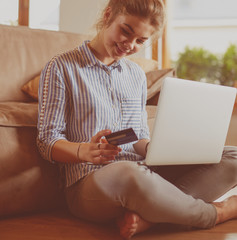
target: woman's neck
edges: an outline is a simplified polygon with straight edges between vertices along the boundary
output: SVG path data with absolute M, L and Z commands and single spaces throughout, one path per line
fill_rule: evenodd
M 102 36 L 102 34 L 98 33 L 91 41 L 88 45 L 91 51 L 92 51 L 96 58 L 102 62 L 107 65 L 111 65 L 115 60 L 114 59 L 110 57 L 105 48 Z

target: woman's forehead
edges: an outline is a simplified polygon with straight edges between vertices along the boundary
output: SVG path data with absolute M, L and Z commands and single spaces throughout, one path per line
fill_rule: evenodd
M 116 19 L 115 18 L 115 22 L 128 29 L 133 33 L 143 38 L 149 38 L 152 34 L 154 31 L 154 27 L 151 25 L 150 20 L 149 18 L 144 18 L 131 15 L 118 15 Z

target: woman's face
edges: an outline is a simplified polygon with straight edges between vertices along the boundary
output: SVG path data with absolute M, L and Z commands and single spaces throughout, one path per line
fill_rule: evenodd
M 154 27 L 149 24 L 149 19 L 140 18 L 135 16 L 129 15 L 118 15 L 114 20 L 109 26 L 104 28 L 103 33 L 103 42 L 105 53 L 112 60 L 117 60 L 123 57 L 130 55 L 139 51 L 142 47 L 146 40 L 151 36 L 154 31 Z

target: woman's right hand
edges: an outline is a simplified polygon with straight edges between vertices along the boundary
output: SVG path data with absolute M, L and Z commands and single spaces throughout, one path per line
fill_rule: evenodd
M 79 159 L 83 162 L 89 162 L 95 164 L 108 164 L 110 161 L 115 159 L 115 156 L 119 154 L 122 150 L 120 147 L 110 144 L 105 140 L 107 139 L 101 138 L 107 135 L 111 134 L 111 130 L 101 130 L 103 131 L 99 131 L 96 135 L 91 138 L 91 142 L 87 143 L 81 143 L 81 144 L 78 155 Z

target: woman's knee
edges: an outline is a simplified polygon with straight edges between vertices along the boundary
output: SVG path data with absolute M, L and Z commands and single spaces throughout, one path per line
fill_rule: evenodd
M 237 185 L 237 151 L 224 151 L 221 163 L 220 163 L 222 166 L 223 172 L 225 172 L 225 177 L 229 179 L 229 181 L 233 182 L 233 184 Z
M 142 187 L 143 183 L 142 177 L 143 179 L 144 171 L 150 171 L 143 167 L 138 165 L 138 164 L 134 162 L 124 161 L 120 161 L 122 162 L 117 162 L 108 166 L 106 166 L 99 174 L 99 171 L 95 174 L 96 182 L 99 182 L 101 188 L 109 194 L 113 195 L 117 198 L 125 198 L 133 193 L 141 191 L 144 187 Z
M 142 167 L 133 162 L 126 161 L 122 161 L 115 164 L 114 164 L 112 172 L 113 172 L 111 181 L 114 181 L 114 185 L 115 184 L 117 189 L 121 188 L 124 189 L 134 188 L 134 185 L 136 185 L 140 182 L 139 179 L 141 180 L 139 176 L 140 176 Z

